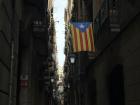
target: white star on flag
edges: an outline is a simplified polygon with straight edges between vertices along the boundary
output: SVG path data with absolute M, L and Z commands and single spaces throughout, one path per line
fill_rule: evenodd
M 80 28 L 82 29 L 86 27 L 82 24 L 80 24 Z

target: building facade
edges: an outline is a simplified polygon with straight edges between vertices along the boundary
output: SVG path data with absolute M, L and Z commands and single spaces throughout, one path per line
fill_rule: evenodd
M 20 25 L 21 15 L 21 0 L 13 0 L 15 1 L 7 0 L 1 0 L 0 3 L 0 104 L 3 105 L 14 105 L 16 104 L 17 96 L 16 98 L 17 90 L 17 83 L 18 73 L 17 75 L 18 67 L 18 52 L 19 34 Z
M 86 74 L 86 68 L 88 64 L 93 60 L 89 59 L 92 57 L 88 55 L 94 55 L 94 53 L 87 53 L 83 52 L 79 53 L 73 53 L 72 37 L 72 33 L 70 27 L 70 21 L 73 22 L 92 22 L 92 12 L 93 14 L 91 7 L 92 9 L 92 0 L 88 1 L 80 0 L 73 0 L 72 4 L 68 4 L 68 5 L 73 5 L 73 6 L 71 10 L 72 11 L 68 11 L 69 6 L 68 7 L 65 12 L 65 17 L 66 29 L 65 36 L 66 34 L 65 50 L 66 60 L 65 58 L 64 73 L 65 77 L 64 82 L 65 80 L 64 91 L 64 103 L 70 105 L 74 105 L 72 104 L 78 105 L 82 105 L 86 103 L 88 104 L 86 100 L 87 100 L 87 89 L 86 84 L 87 82 L 85 78 Z M 72 64 L 70 61 L 70 59 L 73 54 L 75 58 L 75 62 Z M 69 12 L 72 14 L 70 18 L 67 18 L 69 14 L 68 12 Z M 70 3 L 69 1 L 68 3 Z
M 56 51 L 55 34 L 55 30 L 53 16 L 53 7 L 52 0 L 1 0 L 0 3 L 0 84 L 0 105 L 44 105 L 48 104 L 49 105 L 56 104 L 56 96 L 54 91 L 53 93 L 53 88 L 57 89 L 56 82 L 57 78 L 55 78 L 57 68 Z
M 91 69 L 89 74 L 94 74 L 87 77 L 94 77 L 94 79 L 96 87 L 96 104 L 101 105 L 110 105 L 131 105 L 135 104 L 138 105 L 139 103 L 139 98 L 138 100 L 139 94 L 139 90 L 137 89 L 139 85 L 138 81 L 140 80 L 138 70 L 139 67 L 136 65 L 140 65 L 138 60 L 139 56 L 139 41 L 138 43 L 139 36 L 137 36 L 140 32 L 139 30 L 138 32 L 139 22 L 139 16 L 140 8 L 137 6 L 140 5 L 140 2 L 136 1 L 135 2 L 129 1 L 123 1 L 103 0 L 105 1 L 101 1 L 101 5 L 99 6 L 99 10 L 93 6 L 93 11 L 97 11 L 93 16 L 94 22 L 95 40 L 95 44 L 97 51 L 97 56 L 94 64 L 91 65 L 92 69 Z M 96 3 L 94 4 L 92 5 L 96 5 Z M 108 5 L 107 7 L 105 6 Z M 104 15 L 107 14 L 109 15 Z
M 72 44 L 69 40 L 69 47 L 66 46 L 66 57 L 64 69 L 65 73 L 65 90 L 66 94 L 65 99 L 65 104 L 70 104 L 70 105 L 74 104 L 81 105 L 135 105 L 133 104 L 139 105 L 140 101 L 139 100 L 139 79 L 140 81 L 139 74 L 140 76 L 139 69 L 139 52 L 140 48 L 139 40 L 139 25 L 140 1 L 123 0 L 125 1 L 117 0 L 74 0 L 73 5 L 71 21 L 79 22 L 83 21 L 89 21 L 93 22 L 94 37 L 95 47 L 96 50 L 94 54 L 84 53 L 83 52 L 74 54 L 76 60 L 74 64 L 71 64 L 69 58 L 72 52 Z M 67 44 L 67 39 L 66 41 Z

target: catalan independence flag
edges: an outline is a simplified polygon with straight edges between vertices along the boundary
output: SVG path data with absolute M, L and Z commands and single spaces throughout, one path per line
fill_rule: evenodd
M 74 52 L 87 51 L 91 52 L 95 52 L 94 40 L 93 35 L 92 23 L 90 22 L 71 22 L 71 30 L 72 34 L 73 50 Z

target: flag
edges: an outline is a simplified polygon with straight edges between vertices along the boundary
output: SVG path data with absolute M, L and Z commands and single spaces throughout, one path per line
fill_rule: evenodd
M 93 32 L 92 23 L 90 22 L 71 22 L 71 27 L 72 37 L 73 47 L 73 51 L 76 52 L 84 51 L 95 52 L 94 40 L 93 36 Z

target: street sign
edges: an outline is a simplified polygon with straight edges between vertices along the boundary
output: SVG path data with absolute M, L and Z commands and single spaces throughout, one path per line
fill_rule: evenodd
M 28 86 L 28 75 L 21 75 L 20 78 L 20 87 L 23 88 L 27 88 Z

